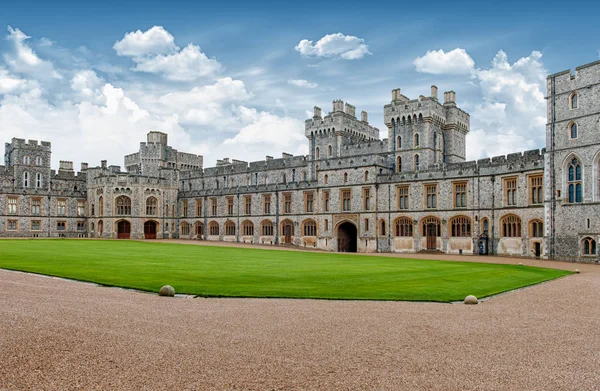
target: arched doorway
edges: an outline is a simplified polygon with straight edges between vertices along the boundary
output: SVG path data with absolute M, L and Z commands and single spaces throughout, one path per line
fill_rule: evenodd
M 154 221 L 146 221 L 144 224 L 144 235 L 145 239 L 156 239 L 157 227 L 157 223 Z
M 131 225 L 128 221 L 124 220 L 122 220 L 117 223 L 118 239 L 129 239 L 130 237 Z
M 283 243 L 288 244 L 292 243 L 292 238 L 294 235 L 294 225 L 292 221 L 290 220 L 284 220 L 281 224 L 281 231 L 283 238 Z
M 441 227 L 440 220 L 435 217 L 428 217 L 423 220 L 422 224 L 423 230 L 423 236 L 426 237 L 426 250 L 437 250 L 437 238 L 441 236 Z
M 338 252 L 357 252 L 357 229 L 355 225 L 349 222 L 344 222 L 339 225 L 338 230 Z

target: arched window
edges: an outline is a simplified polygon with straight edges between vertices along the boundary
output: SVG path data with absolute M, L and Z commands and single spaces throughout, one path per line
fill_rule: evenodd
M 411 218 L 405 217 L 401 217 L 395 220 L 395 236 L 400 237 L 413 237 L 413 222 Z
M 570 138 L 572 139 L 576 139 L 578 136 L 578 130 L 577 123 L 571 123 L 570 126 Z
M 402 170 L 402 159 L 399 155 L 397 158 L 397 172 L 401 172 Z
M 264 220 L 261 224 L 261 235 L 264 236 L 273 236 L 274 232 L 274 228 L 273 224 L 271 220 Z
M 181 235 L 188 236 L 190 232 L 190 228 L 188 223 L 186 222 L 182 222 L 180 226 L 180 231 Z
M 41 188 L 42 186 L 42 174 L 40 173 L 36 173 L 36 182 L 35 187 L 37 188 Z
M 414 135 L 414 145 L 415 147 L 419 147 L 419 135 L 418 133 Z
M 25 165 L 29 165 L 30 163 L 30 157 L 28 155 L 24 155 L 26 156 L 23 156 L 23 164 Z
M 146 215 L 151 216 L 155 216 L 157 213 L 157 199 L 154 197 L 149 197 L 146 201 Z
M 543 222 L 539 220 L 534 220 L 530 222 L 529 227 L 529 236 L 532 238 L 541 238 L 544 236 L 543 227 Z
M 219 234 L 219 224 L 215 221 L 211 221 L 209 224 L 209 235 L 214 236 L 218 236 Z
M 198 239 L 201 239 L 203 237 L 204 233 L 204 225 L 203 223 L 198 221 L 198 222 L 195 223 L 195 235 L 196 235 Z
M 93 203 L 91 205 L 91 216 L 95 216 L 95 207 Z
M 397 136 L 397 149 L 402 149 L 402 138 L 401 136 Z
M 319 147 L 316 147 L 315 153 L 316 159 L 319 159 L 320 155 L 320 151 Z
M 224 225 L 225 231 L 225 235 L 230 236 L 231 236 L 235 235 L 236 229 L 235 224 L 234 222 L 229 220 L 230 221 L 226 221 Z
M 332 147 L 330 144 L 328 147 L 328 157 L 332 157 Z
M 28 172 L 24 172 L 23 175 L 23 187 L 25 188 L 29 187 L 29 176 Z
M 582 240 L 582 255 L 595 255 L 596 253 L 596 242 L 594 239 L 587 237 Z
M 366 171 L 364 173 L 364 182 L 367 182 L 369 178 L 369 173 L 370 172 Z
M 415 170 L 419 170 L 420 168 L 420 159 L 418 154 L 417 153 L 414 157 L 414 164 Z
M 102 195 L 99 199 L 99 215 L 102 216 L 103 216 L 104 212 L 103 198 Z
M 38 166 L 42 166 L 43 163 L 42 160 L 41 156 L 36 156 L 35 163 Z
M 118 196 L 115 203 L 116 205 L 116 215 L 131 215 L 131 200 L 129 197 L 125 196 Z
M 451 232 L 451 237 L 471 237 L 471 221 L 468 217 L 462 216 L 458 216 L 453 218 L 450 222 Z
M 344 173 L 343 182 L 345 185 L 347 182 L 348 178 L 348 174 L 346 173 Z
M 381 236 L 385 236 L 386 234 L 386 225 L 385 220 L 381 219 L 379 223 L 379 235 Z
M 488 234 L 489 230 L 489 221 L 487 218 L 483 218 L 481 221 L 482 229 L 482 233 L 487 234 Z
M 307 173 L 308 172 L 304 171 L 302 173 L 302 179 L 303 181 L 307 181 Z
M 315 221 L 311 219 L 310 219 L 303 221 L 303 228 L 302 233 L 303 231 L 303 236 L 317 236 L 317 226 Z
M 423 236 L 432 236 L 441 237 L 441 225 L 440 220 L 436 217 L 431 216 L 420 220 L 421 224 Z
M 103 232 L 103 221 L 101 220 L 99 221 L 98 222 L 98 232 L 101 236 Z
M 247 220 L 242 223 L 242 231 L 244 236 L 253 236 L 254 234 L 254 225 L 251 221 Z
M 174 204 L 176 203 L 172 204 L 172 216 L 175 217 L 176 217 L 175 208 L 176 208 L 176 204 Z
M 582 203 L 582 195 L 581 170 L 582 170 L 580 162 L 577 158 L 573 158 L 570 163 L 568 169 L 568 203 Z
M 570 97 L 570 108 L 573 109 L 577 109 L 578 107 L 578 94 L 574 92 Z
M 501 221 L 502 232 L 501 233 L 502 237 L 521 237 L 521 220 L 519 216 L 513 215 L 508 215 L 503 217 Z
M 328 184 L 328 176 L 326 173 L 324 176 L 324 184 Z
M 285 183 L 283 184 L 287 183 L 286 176 L 286 174 L 284 173 L 282 173 L 282 183 Z

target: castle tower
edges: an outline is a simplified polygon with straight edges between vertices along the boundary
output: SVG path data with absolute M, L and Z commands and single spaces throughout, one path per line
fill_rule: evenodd
M 586 258 L 598 259 L 598 244 L 600 237 L 600 146 L 600 60 L 576 68 L 575 75 L 569 70 L 547 76 L 547 112 L 545 170 L 545 214 L 546 226 L 545 255 L 550 258 L 559 253 L 575 258 Z
M 15 188 L 44 189 L 49 189 L 50 184 L 51 146 L 50 142 L 43 141 L 39 143 L 35 140 L 28 140 L 13 138 L 11 143 L 5 143 L 5 165 L 13 167 L 13 182 L 11 185 Z

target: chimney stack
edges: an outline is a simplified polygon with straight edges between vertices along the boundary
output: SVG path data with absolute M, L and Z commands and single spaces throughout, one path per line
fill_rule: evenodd
M 435 99 L 436 101 L 438 98 L 438 90 L 437 86 L 433 85 L 431 87 L 431 97 Z
M 368 122 L 368 115 L 366 111 L 362 111 L 361 114 L 361 121 L 367 124 Z
M 455 104 L 456 97 L 456 93 L 453 91 L 449 91 L 444 93 L 444 104 Z
M 320 107 L 314 106 L 314 114 L 313 118 L 322 118 L 322 111 Z

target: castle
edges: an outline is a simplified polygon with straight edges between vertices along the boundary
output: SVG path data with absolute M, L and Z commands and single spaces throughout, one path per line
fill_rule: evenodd
M 384 105 L 384 121 L 389 130 L 387 139 L 379 140 L 379 130 L 370 125 L 366 111 L 357 118 L 354 106 L 336 99 L 331 112 L 323 116 L 321 108 L 314 107 L 314 116 L 304 123 L 310 154 L 296 157 L 283 152 L 281 159 L 267 156 L 263 161 L 218 160 L 215 167 L 203 168 L 203 157 L 173 150 L 165 133 L 151 131 L 137 153 L 125 156 L 126 172 L 103 161 L 98 168 L 82 163 L 80 173 L 74 173 L 72 162 L 61 161 L 58 172 L 50 168 L 51 143 L 13 138 L 6 146 L 5 165 L 0 167 L 0 237 L 74 237 L 134 239 L 174 238 L 300 246 L 340 252 L 384 252 L 411 253 L 428 250 L 454 254 L 496 254 L 599 262 L 597 244 L 600 239 L 600 61 L 578 67 L 574 75 L 568 70 L 547 77 L 547 114 L 546 149 L 465 162 L 465 138 L 470 129 L 470 115 L 456 106 L 455 92 L 445 92 L 441 102 L 434 85 L 429 96 L 410 99 L 393 89 L 391 103 Z

